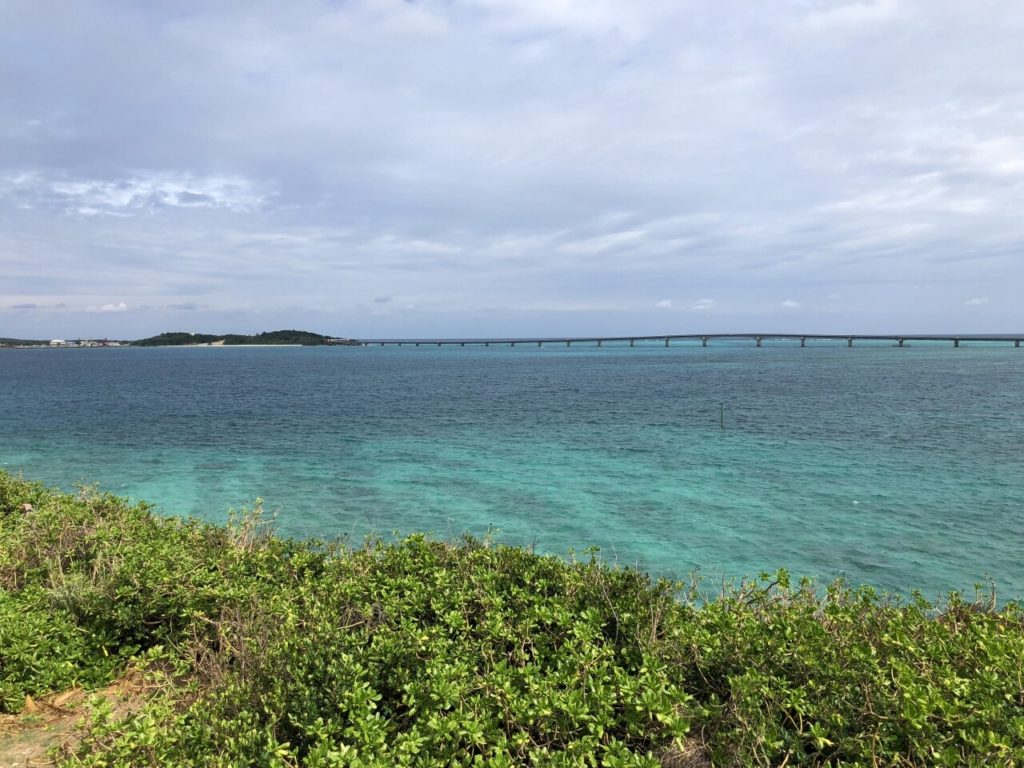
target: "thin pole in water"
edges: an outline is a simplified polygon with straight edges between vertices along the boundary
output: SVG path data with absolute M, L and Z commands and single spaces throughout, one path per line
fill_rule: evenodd
M 720 427 L 723 431 L 725 429 L 724 422 L 724 403 L 720 405 Z

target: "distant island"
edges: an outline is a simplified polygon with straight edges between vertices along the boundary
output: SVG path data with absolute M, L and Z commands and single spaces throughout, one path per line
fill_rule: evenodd
M 253 345 L 300 345 L 305 346 L 338 345 L 359 346 L 360 342 L 353 339 L 331 337 L 308 331 L 296 330 L 277 330 L 253 335 L 237 334 L 212 334 L 185 332 L 167 332 L 154 336 L 133 341 L 122 341 L 83 339 L 66 340 L 62 339 L 44 340 L 31 340 L 0 337 L 0 347 L 32 348 L 47 347 L 88 347 L 133 346 L 149 347 L 160 346 L 230 346 Z
M 315 346 L 331 344 L 343 344 L 356 345 L 360 342 L 349 339 L 336 339 L 309 331 L 293 330 L 278 330 L 251 335 L 237 334 L 206 334 L 183 332 L 168 332 L 132 342 L 133 346 L 168 346 L 213 345 L 233 346 L 238 345 L 292 345 Z
M 6 337 L 0 337 L 0 347 L 9 346 L 13 347 L 18 346 L 44 346 L 48 344 L 48 341 L 40 340 L 19 339 Z

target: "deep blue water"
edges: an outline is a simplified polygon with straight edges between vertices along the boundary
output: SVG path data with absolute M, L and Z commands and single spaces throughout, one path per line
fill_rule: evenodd
M 187 348 L 0 351 L 0 468 L 68 488 L 83 480 L 153 504 L 166 513 L 224 520 L 228 511 L 262 498 L 284 534 L 331 537 L 428 531 L 446 539 L 467 532 L 560 554 L 597 545 L 604 559 L 679 578 L 696 568 L 715 581 L 787 567 L 794 573 L 829 578 L 839 575 L 892 590 L 920 589 L 929 597 L 992 577 L 1003 597 L 1024 597 L 1024 403 L 1024 350 L 1003 345 L 921 343 L 910 347 L 771 344 L 759 350 L 747 342 L 716 342 L 710 346 L 487 348 Z

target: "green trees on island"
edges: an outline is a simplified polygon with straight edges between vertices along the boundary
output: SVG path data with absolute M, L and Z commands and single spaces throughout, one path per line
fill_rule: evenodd
M 225 345 L 270 345 L 281 344 L 320 345 L 328 343 L 330 337 L 308 331 L 294 330 L 278 330 L 251 335 L 235 334 L 200 334 L 184 332 L 168 332 L 132 342 L 137 346 L 180 346 L 221 342 Z
M 335 345 L 359 345 L 358 341 L 351 339 L 339 339 L 312 332 L 299 330 L 277 330 L 250 335 L 240 334 L 209 334 L 185 332 L 168 332 L 130 342 L 111 342 L 116 346 L 129 345 L 146 347 L 159 346 L 186 346 L 220 344 L 228 346 L 245 345 L 292 345 L 315 346 L 330 344 Z M 49 340 L 29 340 L 9 338 L 0 338 L 0 347 L 13 346 L 49 346 Z M 107 341 L 101 342 L 87 342 L 84 346 L 107 346 Z M 76 341 L 70 346 L 77 346 L 81 343 Z
M 1010 766 L 1024 760 L 1024 616 L 1018 606 L 952 596 L 935 606 L 918 597 L 905 601 L 837 583 L 817 591 L 809 582 L 791 583 L 785 571 L 702 600 L 695 589 L 604 565 L 595 556 L 569 561 L 471 538 L 449 544 L 418 536 L 356 547 L 276 538 L 255 511 L 218 525 L 155 516 L 148 508 L 91 490 L 68 496 L 0 472 L 0 711 L 17 712 L 26 698 L 76 686 L 100 687 L 131 668 L 145 670 L 150 693 L 143 709 L 123 717 L 97 703 L 81 741 L 61 755 L 62 764 L 80 766 L 188 765 L 333 766 L 758 766 L 791 765 Z

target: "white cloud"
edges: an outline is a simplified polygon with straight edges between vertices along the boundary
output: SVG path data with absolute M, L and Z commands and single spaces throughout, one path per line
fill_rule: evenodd
M 209 208 L 240 212 L 254 211 L 265 203 L 266 196 L 257 191 L 254 183 L 240 176 L 199 176 L 190 174 L 142 172 L 112 180 L 94 179 L 70 179 L 29 171 L 7 173 L 0 181 L 0 196 L 18 197 L 32 207 L 59 206 L 66 210 L 89 216 L 100 214 L 123 215 L 130 212 L 169 208 Z
M 804 21 L 808 27 L 817 31 L 833 31 L 845 29 L 856 29 L 890 20 L 897 16 L 900 9 L 899 0 L 875 0 L 866 2 L 861 1 L 840 3 L 836 8 L 810 13 Z
M 619 35 L 631 41 L 639 41 L 649 35 L 659 16 L 657 3 L 651 2 L 632 4 L 623 4 L 614 0 L 467 0 L 468 5 L 481 7 L 491 12 L 498 23 L 521 28 L 560 29 L 578 35 Z
M 414 252 L 441 255 L 458 253 L 464 249 L 456 244 L 419 238 L 406 238 L 389 234 L 373 238 L 368 244 L 371 249 L 380 251 L 397 252 Z
M 656 302 L 655 307 L 660 308 L 672 308 L 672 301 L 667 299 Z
M 116 304 L 112 303 L 105 304 L 98 306 L 91 306 L 86 309 L 90 312 L 111 313 L 124 312 L 128 310 L 128 306 L 124 301 Z
M 698 311 L 713 309 L 717 303 L 714 299 L 708 298 L 698 299 L 692 306 L 691 309 Z
M 618 249 L 624 246 L 633 244 L 644 238 L 647 233 L 643 230 L 630 230 L 611 233 L 563 244 L 558 248 L 561 252 L 578 255 L 596 254 L 611 250 Z
M 997 136 L 992 138 L 970 141 L 966 148 L 970 158 L 979 170 L 997 176 L 1015 177 L 1019 178 L 1024 177 L 1024 140 L 1018 137 Z
M 975 297 L 977 298 L 972 298 L 964 302 L 964 305 L 970 307 L 977 306 L 981 306 L 985 305 L 989 303 L 989 297 Z
M 781 307 L 789 309 L 795 309 L 801 306 L 799 302 L 794 300 L 787 299 L 781 302 L 780 305 Z

